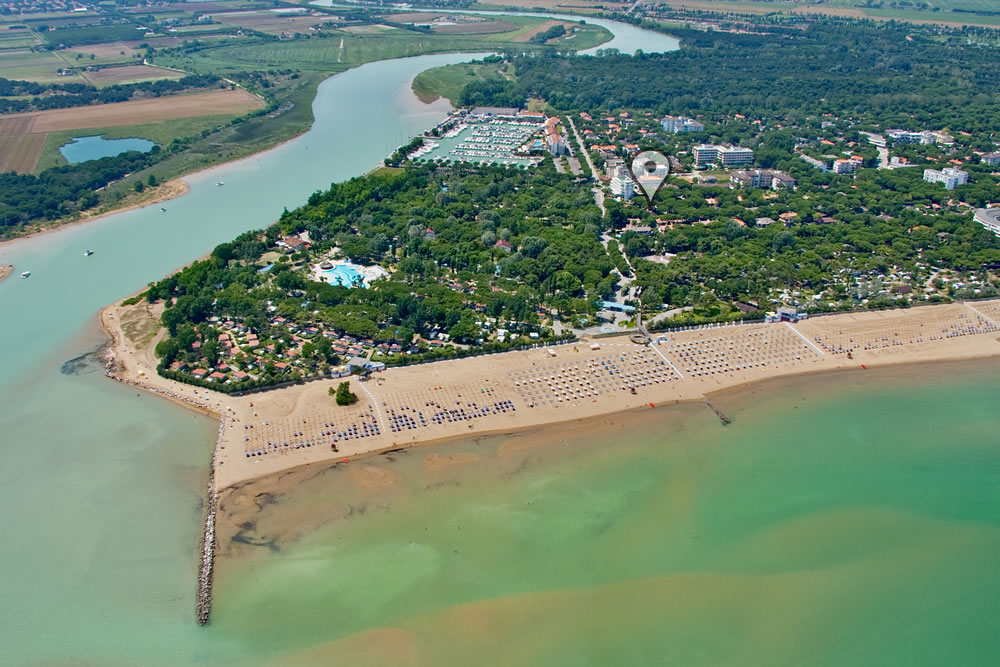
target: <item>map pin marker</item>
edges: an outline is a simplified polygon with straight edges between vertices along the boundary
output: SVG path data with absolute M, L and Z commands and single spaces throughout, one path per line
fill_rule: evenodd
M 639 190 L 647 200 L 649 208 L 653 208 L 652 203 L 656 195 L 665 183 L 670 171 L 670 160 L 665 154 L 657 150 L 648 149 L 635 154 L 627 163 L 629 174 Z

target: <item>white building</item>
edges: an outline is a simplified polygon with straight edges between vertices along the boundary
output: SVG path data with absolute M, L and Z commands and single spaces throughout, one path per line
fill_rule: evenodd
M 753 163 L 754 155 L 751 149 L 738 146 L 703 144 L 693 147 L 693 155 L 696 165 L 701 166 L 714 163 L 720 163 L 725 167 L 749 164 Z
M 796 184 L 795 179 L 780 171 L 755 169 L 757 170 L 738 170 L 730 173 L 730 181 L 733 186 L 751 188 L 763 188 L 775 190 L 794 189 Z
M 699 132 L 704 130 L 703 124 L 691 118 L 682 117 L 667 116 L 661 120 L 661 125 L 666 132 L 674 133 Z
M 699 166 L 714 163 L 718 160 L 720 146 L 709 144 L 702 144 L 694 147 L 692 151 L 695 163 Z
M 633 182 L 630 178 L 622 176 L 618 176 L 611 179 L 610 186 L 612 194 L 616 196 L 619 196 L 626 200 L 631 199 L 635 193 L 635 186 Z
M 887 135 L 896 143 L 900 144 L 907 143 L 916 143 L 924 145 L 934 144 L 937 138 L 931 131 L 922 131 L 916 132 L 899 129 L 887 130 Z
M 930 183 L 943 183 L 947 190 L 952 190 L 957 186 L 967 183 L 969 176 L 967 172 L 954 168 L 949 167 L 941 170 L 929 169 L 925 169 L 923 175 L 923 180 Z
M 984 208 L 975 210 L 974 220 L 999 237 L 1000 237 L 1000 208 L 996 208 L 986 209 Z
M 610 179 L 627 176 L 624 161 L 619 158 L 608 158 L 605 163 L 606 176 Z
M 859 131 L 859 135 L 864 136 L 869 143 L 882 148 L 887 147 L 887 141 L 885 137 L 880 134 L 870 133 L 869 132 Z
M 725 167 L 749 164 L 753 164 L 754 156 L 752 149 L 736 146 L 731 147 L 723 147 L 719 153 L 722 163 Z
M 856 171 L 855 162 L 849 159 L 838 159 L 833 162 L 833 172 L 836 174 L 852 174 Z

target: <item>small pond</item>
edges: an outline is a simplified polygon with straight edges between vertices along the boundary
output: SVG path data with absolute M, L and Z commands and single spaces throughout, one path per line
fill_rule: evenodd
M 73 164 L 106 157 L 114 156 L 129 151 L 149 152 L 156 144 L 146 139 L 137 138 L 107 139 L 102 136 L 87 136 L 85 137 L 74 137 L 72 141 L 61 146 L 59 150 L 69 163 Z

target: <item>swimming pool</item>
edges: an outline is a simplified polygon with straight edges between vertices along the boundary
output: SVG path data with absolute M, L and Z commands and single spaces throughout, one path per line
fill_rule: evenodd
M 328 283 L 334 285 L 341 285 L 349 288 L 358 286 L 365 287 L 361 275 L 357 269 L 349 264 L 339 264 L 330 269 L 323 271 Z

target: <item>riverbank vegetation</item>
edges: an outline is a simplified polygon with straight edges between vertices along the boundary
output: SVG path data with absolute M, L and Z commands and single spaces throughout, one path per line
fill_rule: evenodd
M 211 165 L 244 157 L 301 134 L 312 122 L 311 104 L 318 85 L 330 75 L 375 60 L 447 52 L 480 52 L 513 48 L 532 50 L 591 47 L 610 38 L 610 32 L 596 26 L 580 26 L 567 44 L 535 45 L 515 40 L 545 22 L 545 18 L 513 17 L 496 32 L 475 32 L 489 21 L 470 16 L 470 33 L 438 32 L 395 20 L 396 15 L 360 9 L 302 8 L 294 4 L 278 3 L 287 13 L 275 13 L 272 7 L 254 8 L 242 2 L 220 2 L 208 15 L 198 6 L 135 7 L 102 6 L 97 15 L 70 21 L 54 16 L 49 20 L 25 20 L 22 38 L 36 49 L 26 54 L 0 52 L 0 65 L 6 75 L 22 74 L 25 82 L 6 83 L 0 96 L 0 113 L 95 105 L 147 96 L 167 96 L 200 86 L 239 85 L 266 100 L 266 108 L 244 115 L 196 117 L 149 126 L 139 124 L 117 125 L 95 120 L 88 132 L 118 136 L 148 138 L 163 146 L 163 152 L 149 157 L 137 170 L 57 202 L 39 194 L 0 199 L 5 204 L 0 236 L 7 238 L 77 219 L 82 214 L 110 211 L 133 200 L 137 182 L 145 184 L 151 176 L 161 183 Z M 38 182 L 63 181 L 75 170 L 81 171 L 75 182 L 93 182 L 86 165 L 69 166 L 57 149 L 72 132 L 0 136 L 0 145 L 18 158 L 9 164 L 23 174 L 33 172 Z M 106 73 L 124 72 L 138 61 L 162 67 L 150 69 L 161 80 L 105 86 Z M 4 182 L 20 188 L 25 179 L 12 177 Z M 17 64 L 24 54 L 32 59 L 31 67 Z M 101 35 L 117 41 L 95 42 Z M 94 173 L 118 174 L 101 168 Z M 62 171 L 46 175 L 55 166 Z

